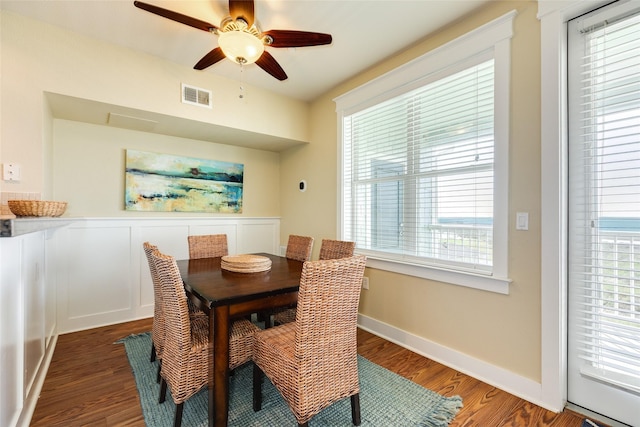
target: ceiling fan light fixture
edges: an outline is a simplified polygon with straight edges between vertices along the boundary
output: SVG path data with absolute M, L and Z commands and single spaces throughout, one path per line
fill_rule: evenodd
M 216 63 L 226 58 L 241 65 L 255 63 L 263 70 L 278 80 L 282 81 L 288 79 L 287 75 L 275 58 L 265 50 L 265 46 L 276 48 L 293 48 L 332 44 L 332 36 L 328 34 L 294 30 L 270 30 L 263 33 L 259 30 L 254 16 L 255 0 L 228 0 L 229 6 L 229 14 L 221 21 L 219 26 L 176 12 L 136 0 L 133 5 L 146 11 L 185 25 L 214 34 L 218 37 L 219 45 L 209 52 L 197 62 L 193 68 L 197 70 L 203 70 Z
M 254 35 L 248 32 L 241 30 L 229 30 L 231 31 L 220 32 L 218 42 L 219 46 L 222 50 L 226 57 L 239 64 L 250 64 L 256 62 L 264 52 L 264 45 L 262 41 Z

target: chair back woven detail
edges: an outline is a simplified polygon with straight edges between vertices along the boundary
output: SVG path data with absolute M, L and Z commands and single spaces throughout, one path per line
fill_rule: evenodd
M 322 239 L 319 257 L 320 260 L 337 259 L 350 257 L 354 255 L 355 246 L 355 242 L 349 241 L 334 240 L 328 239 Z
M 354 256 L 347 258 L 305 262 L 302 271 L 295 322 L 258 332 L 254 349 L 254 362 L 271 380 L 286 400 L 300 425 L 307 423 L 313 416 L 337 400 L 351 396 L 353 413 L 353 400 L 359 393 L 359 385 L 357 361 L 357 316 L 361 285 L 366 262 L 366 256 Z M 359 403 L 357 411 L 359 420 Z
M 208 331 L 192 328 L 187 304 L 187 300 L 180 274 L 174 258 L 156 251 L 152 255 L 161 285 L 163 313 L 165 317 L 165 325 L 166 333 L 164 345 L 161 372 L 162 377 L 169 385 L 173 399 L 176 404 L 182 403 L 202 388 L 207 382 L 207 363 L 212 359 L 211 350 L 208 340 Z
M 212 235 L 192 235 L 188 236 L 189 252 L 189 258 L 194 259 L 214 257 L 220 257 L 228 255 L 227 234 L 214 234 Z
M 354 363 L 357 359 L 357 318 L 361 287 L 366 261 L 365 255 L 335 260 L 309 261 L 303 266 L 297 304 L 295 354 L 308 368 L 314 367 L 319 359 L 326 359 L 335 366 L 341 366 L 343 362 L 349 360 Z M 325 348 L 320 351 L 319 340 Z M 357 384 L 357 368 L 354 379 Z M 330 374 L 332 369 L 327 369 L 325 373 Z
M 345 258 L 353 256 L 355 248 L 355 242 L 326 239 L 323 239 L 321 245 L 319 257 L 320 260 L 336 259 Z M 274 314 L 274 324 L 283 324 L 291 322 L 295 320 L 296 312 L 295 308 L 283 310 Z
M 162 353 L 165 336 L 164 316 L 162 312 L 162 298 L 161 287 L 154 261 L 151 254 L 158 250 L 157 246 L 153 245 L 148 242 L 144 242 L 143 247 L 147 260 L 153 285 L 154 293 L 154 313 L 152 329 L 152 341 L 155 355 L 160 359 L 162 358 Z
M 290 235 L 288 241 L 286 252 L 286 258 L 301 261 L 309 261 L 311 258 L 312 249 L 314 240 L 313 237 L 305 236 L 294 235 Z
M 286 258 L 305 262 L 311 259 L 314 238 L 306 236 L 290 235 L 288 241 L 286 252 Z M 277 324 L 282 324 L 294 321 L 295 319 L 295 308 L 290 308 L 281 310 L 274 313 L 273 321 Z
M 192 314 L 190 310 L 183 283 L 175 258 L 153 250 L 150 256 L 160 286 L 162 311 L 164 318 L 165 333 L 162 353 L 161 374 L 162 380 L 159 403 L 164 403 L 167 383 L 170 389 L 172 397 L 176 405 L 174 427 L 180 427 L 184 402 L 205 386 L 208 381 L 208 369 L 213 360 L 213 350 L 209 340 L 209 319 L 204 313 Z M 255 333 L 260 328 L 245 319 L 233 321 L 230 328 L 229 347 L 229 368 L 232 369 L 252 360 Z

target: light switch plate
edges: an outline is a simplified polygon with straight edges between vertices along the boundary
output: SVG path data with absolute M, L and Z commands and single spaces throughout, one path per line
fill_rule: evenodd
M 516 230 L 528 230 L 528 213 L 526 212 L 517 212 L 516 215 Z

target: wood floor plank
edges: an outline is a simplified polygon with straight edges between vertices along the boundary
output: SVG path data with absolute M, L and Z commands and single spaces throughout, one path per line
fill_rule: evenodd
M 151 330 L 152 319 L 142 320 L 73 333 L 60 336 L 40 397 L 33 415 L 31 427 L 74 427 L 78 426 L 105 427 L 122 426 L 141 427 L 145 425 L 133 376 L 123 345 L 114 345 L 115 341 L 126 336 Z M 358 329 L 358 350 L 362 356 L 420 385 L 448 396 L 461 395 L 464 405 L 452 423 L 451 427 L 470 426 L 487 427 L 502 426 L 579 427 L 583 418 L 569 410 L 555 414 L 503 391 L 367 332 Z
M 131 334 L 149 331 L 152 325 L 152 319 L 145 319 L 140 321 L 132 322 L 68 334 L 60 335 L 31 423 L 32 427 L 67 426 L 145 426 L 134 379 L 122 344 L 114 344 L 117 340 Z

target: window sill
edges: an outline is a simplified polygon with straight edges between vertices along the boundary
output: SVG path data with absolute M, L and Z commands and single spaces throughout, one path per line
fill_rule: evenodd
M 511 279 L 478 274 L 441 269 L 396 261 L 377 259 L 367 254 L 367 267 L 437 281 L 491 292 L 508 295 Z

